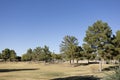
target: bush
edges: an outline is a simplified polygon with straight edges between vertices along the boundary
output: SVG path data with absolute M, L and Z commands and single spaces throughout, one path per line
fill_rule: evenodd
M 102 80 L 120 80 L 120 68 L 116 69 L 114 73 L 110 75 L 108 75 Z

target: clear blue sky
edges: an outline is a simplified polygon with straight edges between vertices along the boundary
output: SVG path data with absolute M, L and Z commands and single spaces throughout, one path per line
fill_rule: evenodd
M 120 0 L 0 0 L 0 53 L 3 49 L 7 48 L 14 49 L 17 53 L 19 55 L 25 53 L 28 48 L 32 48 L 33 49 L 37 47 L 38 46 L 42 46 L 46 45 L 49 46 L 50 50 L 59 53 L 59 46 L 65 35 L 71 35 L 76 37 L 79 41 L 79 45 L 83 44 L 83 39 L 85 36 L 85 32 L 90 25 L 91 25 L 98 20 L 102 20 L 103 22 L 107 22 L 112 29 L 114 34 L 117 30 L 120 30 Z

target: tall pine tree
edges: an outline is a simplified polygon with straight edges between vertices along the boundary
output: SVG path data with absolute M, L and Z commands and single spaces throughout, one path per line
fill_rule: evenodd
M 101 65 L 100 68 L 100 72 L 102 69 L 102 58 L 103 60 L 105 55 L 106 57 L 106 54 L 104 54 L 104 48 L 105 44 L 109 44 L 111 39 L 112 31 L 110 27 L 109 28 L 108 24 L 101 21 L 99 21 L 95 22 L 92 26 L 89 26 L 87 31 L 86 32 L 86 38 L 85 36 L 84 40 L 86 43 L 87 44 L 91 46 L 91 49 L 92 47 L 97 54 L 101 60 L 100 61 Z

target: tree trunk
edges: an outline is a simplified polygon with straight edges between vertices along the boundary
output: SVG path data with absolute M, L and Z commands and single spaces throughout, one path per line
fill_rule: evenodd
M 88 60 L 88 65 L 89 63 L 89 58 Z
M 120 58 L 118 64 L 119 62 L 119 69 L 120 67 Z
M 79 61 L 77 58 L 77 63 L 78 65 L 78 61 Z
M 72 64 L 74 64 L 74 57 L 75 56 L 71 55 Z
M 74 58 L 73 60 L 73 65 L 74 63 Z
M 103 64 L 106 64 L 106 60 L 103 60 Z
M 102 72 L 102 60 L 100 60 L 99 63 L 99 71 Z
M 71 63 L 71 58 L 70 60 L 70 65 Z

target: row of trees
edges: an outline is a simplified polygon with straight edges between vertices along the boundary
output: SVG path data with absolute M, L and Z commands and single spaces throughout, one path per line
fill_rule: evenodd
M 36 47 L 36 48 L 32 50 L 31 48 L 27 50 L 27 52 L 26 53 L 22 55 L 22 60 L 25 61 L 40 61 L 49 62 L 57 60 L 60 60 L 61 59 L 61 55 L 59 54 L 55 54 L 55 53 L 50 51 L 48 46 L 45 45 L 44 47 Z
M 62 58 L 61 54 L 55 54 L 55 53 L 50 51 L 48 46 L 45 45 L 44 47 L 36 47 L 36 48 L 32 50 L 30 47 L 27 51 L 27 52 L 20 57 L 21 56 L 17 56 L 16 52 L 13 50 L 11 50 L 7 48 L 3 50 L 2 49 L 2 53 L 0 53 L 0 61 L 38 61 L 51 62 L 55 62 L 57 59 L 57 61 L 62 60 Z
M 114 60 L 120 61 L 120 31 L 118 30 L 115 35 L 112 32 L 112 30 L 107 23 L 100 21 L 98 21 L 93 24 L 93 25 L 88 27 L 88 30 L 86 32 L 86 36 L 84 38 L 84 42 L 82 46 L 79 46 L 79 43 L 77 38 L 73 36 L 70 36 L 68 35 L 64 37 L 62 43 L 61 41 L 60 48 L 61 54 L 56 54 L 50 51 L 48 46 L 40 47 L 36 47 L 36 48 L 32 50 L 31 48 L 27 50 L 27 52 L 26 53 L 22 55 L 22 60 L 25 61 L 43 61 L 47 62 L 57 60 L 68 60 L 71 62 L 69 63 L 74 63 L 74 60 L 78 61 L 77 62 L 77 64 L 80 59 L 88 59 L 88 62 L 91 58 L 91 60 L 95 60 L 96 59 L 101 61 L 101 64 L 103 60 L 107 61 Z M 9 59 L 11 61 L 15 59 L 16 55 L 15 51 L 14 50 L 4 49 L 1 54 L 1 58 L 5 60 L 5 61 Z

